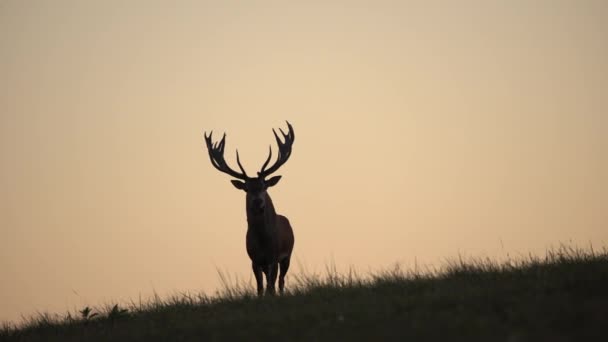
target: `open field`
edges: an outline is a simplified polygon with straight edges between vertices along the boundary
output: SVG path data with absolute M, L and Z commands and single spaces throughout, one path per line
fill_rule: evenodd
M 416 271 L 396 269 L 366 276 L 330 272 L 325 276 L 290 276 L 288 282 L 291 293 L 281 297 L 256 298 L 250 286 L 239 285 L 225 288 L 215 297 L 186 294 L 166 299 L 157 298 L 146 303 L 132 303 L 70 313 L 60 317 L 42 314 L 31 318 L 16 326 L 7 322 L 0 330 L 0 341 L 142 341 L 283 340 L 315 341 L 322 340 L 351 340 L 548 341 L 603 340 L 608 337 L 608 248 L 599 251 L 562 248 L 548 252 L 544 258 L 532 257 L 500 263 L 487 259 L 449 262 L 437 270 Z

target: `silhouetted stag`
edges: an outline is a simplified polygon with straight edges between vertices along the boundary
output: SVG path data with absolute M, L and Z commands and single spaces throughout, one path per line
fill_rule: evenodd
M 235 171 L 228 166 L 224 158 L 225 139 L 226 133 L 219 142 L 212 143 L 212 132 L 208 135 L 204 134 L 207 147 L 212 165 L 220 171 L 238 179 L 231 181 L 235 188 L 246 191 L 246 210 L 248 225 L 246 237 L 246 244 L 247 252 L 252 262 L 252 268 L 256 279 L 258 295 L 263 295 L 263 282 L 262 271 L 266 276 L 267 285 L 266 293 L 273 295 L 275 291 L 275 284 L 277 277 L 277 272 L 280 264 L 279 286 L 280 294 L 284 291 L 285 276 L 289 268 L 291 255 L 294 244 L 294 234 L 288 219 L 284 216 L 277 214 L 267 189 L 277 184 L 281 177 L 280 175 L 265 179 L 279 169 L 290 157 L 295 136 L 292 125 L 287 122 L 289 130 L 287 134 L 279 129 L 283 136 L 283 143 L 273 128 L 273 130 L 279 149 L 277 160 L 272 166 L 266 169 L 272 157 L 272 148 L 257 177 L 248 177 L 240 161 L 238 151 L 236 151 L 237 163 L 242 173 Z

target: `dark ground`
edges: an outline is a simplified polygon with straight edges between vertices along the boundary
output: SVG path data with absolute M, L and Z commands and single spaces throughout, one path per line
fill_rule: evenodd
M 450 263 L 440 271 L 419 273 L 396 270 L 366 277 L 331 273 L 326 277 L 292 277 L 287 281 L 293 292 L 282 297 L 255 298 L 250 287 L 225 288 L 219 297 L 194 296 L 186 294 L 163 300 L 157 298 L 149 303 L 110 307 L 85 313 L 72 313 L 63 317 L 40 315 L 27 320 L 18 327 L 8 324 L 0 329 L 0 341 L 199 341 L 234 340 L 249 341 L 260 340 L 291 341 L 352 341 L 404 340 L 424 341 L 608 341 L 608 250 L 597 252 L 562 248 L 541 259 L 531 257 L 525 261 L 497 264 L 489 260 Z

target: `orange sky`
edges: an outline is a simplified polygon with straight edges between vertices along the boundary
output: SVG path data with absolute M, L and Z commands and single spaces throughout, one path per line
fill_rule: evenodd
M 282 180 L 270 193 L 278 211 L 291 219 L 297 237 L 292 272 L 299 272 L 300 264 L 321 272 L 333 260 L 339 268 L 380 269 L 396 262 L 438 264 L 457 255 L 501 257 L 541 252 L 562 242 L 601 247 L 608 242 L 608 32 L 608 1 L 367 1 L 312 1 L 297 5 L 284 2 L 127 1 L 4 1 L 0 1 L 0 266 L 0 320 L 12 320 L 37 311 L 63 312 L 89 305 L 181 291 L 214 291 L 220 283 L 216 269 L 252 282 L 245 247 L 245 196 L 210 165 L 202 140 L 202 130 L 227 131 L 227 160 L 234 165 L 234 149 L 238 147 L 246 168 L 251 174 L 261 167 L 273 138 L 271 127 L 285 127 L 284 119 L 293 123 L 297 137 L 291 159 L 281 170 Z

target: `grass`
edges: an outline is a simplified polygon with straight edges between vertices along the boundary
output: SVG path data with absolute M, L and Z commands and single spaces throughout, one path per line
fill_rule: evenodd
M 257 298 L 249 286 L 240 285 L 226 286 L 216 297 L 187 293 L 165 299 L 157 297 L 145 303 L 131 303 L 127 305 L 111 305 L 97 309 L 85 308 L 78 312 L 61 316 L 42 314 L 27 319 L 18 326 L 6 322 L 0 329 L 0 341 L 150 341 L 283 340 L 296 341 L 355 340 L 520 341 L 551 341 L 606 340 L 608 333 L 608 249 L 604 248 L 601 252 L 562 247 L 547 252 L 545 257 L 530 257 L 500 263 L 487 259 L 450 261 L 437 270 L 404 270 L 397 268 L 365 276 L 351 272 L 343 274 L 330 270 L 326 276 L 311 275 L 305 276 L 291 275 L 287 281 L 291 291 L 285 296 Z

